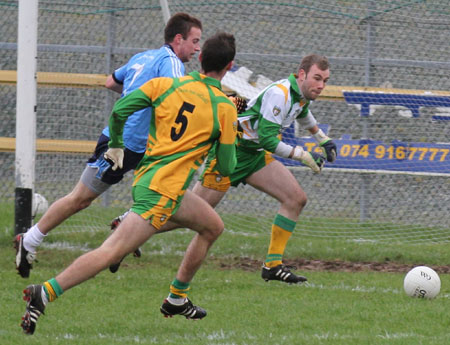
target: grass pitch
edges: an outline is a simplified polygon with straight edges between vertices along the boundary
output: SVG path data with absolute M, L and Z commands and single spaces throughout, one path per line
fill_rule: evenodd
M 243 238 L 235 233 L 225 233 L 211 249 L 209 258 L 199 271 L 191 285 L 190 298 L 208 311 L 208 316 L 200 321 L 187 320 L 183 317 L 163 318 L 159 311 L 159 307 L 168 290 L 187 244 L 192 236 L 190 232 L 185 230 L 154 236 L 143 248 L 143 258 L 127 257 L 118 273 L 103 272 L 93 279 L 68 291 L 56 301 L 47 306 L 45 315 L 40 317 L 35 334 L 31 336 L 24 335 L 19 325 L 26 304 L 22 300 L 22 290 L 27 284 L 40 283 L 56 275 L 75 258 L 83 252 L 99 245 L 108 233 L 107 229 L 94 233 L 65 233 L 56 229 L 38 253 L 39 260 L 28 279 L 23 279 L 14 271 L 14 251 L 11 244 L 13 219 L 11 211 L 3 208 L 0 223 L 0 269 L 1 275 L 0 344 L 198 344 L 202 345 L 237 344 L 325 344 L 341 345 L 379 344 L 438 345 L 450 344 L 450 274 L 440 274 L 442 285 L 440 296 L 433 300 L 412 299 L 405 295 L 402 288 L 404 273 L 305 271 L 298 271 L 308 277 L 310 283 L 302 285 L 289 285 L 278 282 L 263 282 L 258 268 L 250 267 L 244 270 L 229 264 L 235 257 L 243 256 L 263 260 L 269 237 Z M 286 252 L 286 258 L 300 257 L 370 261 L 387 258 L 402 263 L 448 265 L 448 245 L 417 245 L 383 246 L 317 241 L 295 238 L 295 232 Z M 73 246 L 57 246 L 65 240 Z

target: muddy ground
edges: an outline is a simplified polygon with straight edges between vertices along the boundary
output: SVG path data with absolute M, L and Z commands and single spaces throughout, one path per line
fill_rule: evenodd
M 404 264 L 387 261 L 382 263 L 378 262 L 349 262 L 337 260 L 317 260 L 297 259 L 295 260 L 284 260 L 284 264 L 294 266 L 297 270 L 310 271 L 335 271 L 354 272 L 367 271 L 394 272 L 405 273 L 414 267 L 422 265 L 423 264 Z M 235 257 L 230 259 L 227 263 L 224 263 L 222 258 L 218 264 L 219 266 L 224 269 L 238 268 L 243 270 L 252 271 L 257 271 L 261 269 L 262 261 L 244 257 Z M 439 274 L 446 273 L 450 273 L 450 265 L 446 266 L 425 265 L 432 268 Z

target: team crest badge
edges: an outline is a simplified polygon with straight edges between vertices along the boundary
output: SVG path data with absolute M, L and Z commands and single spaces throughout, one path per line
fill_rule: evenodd
M 167 217 L 167 215 L 162 215 L 160 219 L 160 222 L 163 223 L 166 221 Z
M 215 178 L 216 182 L 221 182 L 223 178 L 222 175 L 218 174 Z
M 273 112 L 274 116 L 280 115 L 278 114 L 282 111 L 281 110 L 279 107 L 275 106 L 274 105 Z

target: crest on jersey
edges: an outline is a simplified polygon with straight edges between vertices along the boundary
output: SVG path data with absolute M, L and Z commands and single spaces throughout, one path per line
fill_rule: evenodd
M 163 223 L 166 221 L 167 217 L 167 215 L 162 215 L 160 218 L 160 222 Z
M 215 178 L 216 182 L 221 182 L 223 177 L 221 176 L 223 175 L 217 174 Z
M 281 111 L 281 109 L 279 107 L 275 106 L 274 106 L 273 110 L 273 114 L 274 116 L 278 116 Z

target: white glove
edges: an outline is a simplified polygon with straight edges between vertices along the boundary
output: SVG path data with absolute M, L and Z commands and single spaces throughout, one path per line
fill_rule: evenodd
M 325 160 L 325 159 L 326 158 L 321 155 L 316 153 L 312 153 L 305 151 L 302 147 L 298 146 L 296 146 L 293 151 L 292 156 L 291 158 L 301 162 L 312 169 L 315 174 L 320 173 Z
M 113 162 L 115 164 L 111 167 L 114 172 L 117 168 L 121 169 L 123 168 L 124 150 L 121 148 L 110 148 L 104 153 L 104 158 L 109 160 Z

